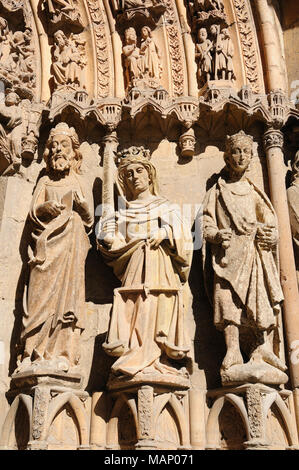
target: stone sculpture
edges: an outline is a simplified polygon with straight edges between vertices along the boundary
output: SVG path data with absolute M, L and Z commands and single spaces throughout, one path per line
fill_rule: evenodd
M 198 61 L 198 77 L 201 87 L 206 81 L 213 80 L 231 80 L 235 78 L 233 67 L 233 63 L 234 47 L 227 28 L 225 26 L 222 30 L 218 24 L 212 24 L 209 30 L 209 38 L 207 29 L 204 27 L 200 28 L 198 32 L 198 41 L 196 44 L 196 58 Z
M 212 57 L 211 52 L 213 45 L 211 41 L 207 37 L 207 32 L 206 28 L 200 28 L 198 32 L 198 41 L 199 41 L 196 45 L 196 50 L 195 55 L 198 61 L 198 76 L 199 80 L 203 79 L 206 81 L 210 80 L 211 75 L 212 71 Z
M 58 30 L 54 35 L 54 42 L 55 44 L 53 54 L 53 61 L 52 65 L 55 88 L 58 89 L 66 87 L 70 87 L 76 89 L 80 89 L 85 88 L 84 71 L 86 60 L 84 53 L 84 46 L 85 42 L 81 40 L 78 36 L 72 35 L 68 39 L 62 30 Z
M 141 69 L 142 77 L 149 82 L 152 81 L 159 81 L 161 73 L 160 61 L 161 57 L 160 51 L 153 38 L 151 29 L 147 26 L 144 26 L 141 31 L 141 44 L 140 48 L 141 64 Z
M 44 0 L 44 4 L 45 4 L 50 16 L 52 23 L 64 22 L 82 24 L 81 16 L 78 10 L 78 7 L 74 0 Z
M 22 121 L 22 111 L 19 105 L 21 100 L 17 94 L 12 91 L 8 91 L 5 98 L 5 102 L 0 105 L 0 154 L 6 163 L 0 167 L 8 167 L 12 164 L 15 168 L 20 166 L 21 160 L 23 130 Z
M 79 357 L 79 343 L 80 335 L 85 326 L 85 259 L 90 245 L 87 233 L 93 224 L 93 205 L 90 190 L 85 187 L 80 171 L 82 156 L 79 150 L 79 141 L 75 130 L 62 122 L 51 130 L 44 154 L 48 172 L 39 181 L 34 192 L 29 216 L 33 227 L 33 238 L 35 242 L 34 256 L 30 256 L 30 275 L 27 298 L 27 306 L 23 321 L 24 330 L 22 336 L 25 345 L 22 360 L 17 370 L 23 372 L 38 366 L 43 369 L 68 371 L 78 365 Z
M 125 44 L 123 47 L 123 53 L 124 57 L 126 81 L 134 86 L 141 73 L 140 62 L 140 51 L 137 45 L 137 37 L 135 29 L 132 26 L 125 31 Z
M 102 231 L 99 241 L 99 248 L 107 263 L 112 266 L 117 277 L 121 280 L 122 286 L 115 290 L 111 321 L 106 342 L 103 346 L 107 354 L 118 358 L 112 367 L 112 373 L 127 378 L 148 377 L 153 374 L 161 381 L 162 374 L 181 375 L 182 371 L 167 362 L 167 357 L 176 361 L 185 358 L 190 348 L 189 342 L 186 337 L 184 319 L 188 286 L 187 282 L 192 256 L 192 242 L 190 229 L 165 198 L 158 195 L 155 168 L 148 158 L 148 152 L 141 148 L 132 147 L 123 151 L 118 171 L 118 179 L 125 196 L 125 207 L 120 209 L 115 223 L 111 217 L 103 221 Z M 114 234 L 113 244 L 106 244 L 102 241 L 112 239 L 106 235 L 112 230 Z
M 158 87 L 161 74 L 161 62 L 160 64 L 161 55 L 159 49 L 152 36 L 152 31 L 148 26 L 144 26 L 141 31 L 141 38 L 140 49 L 137 45 L 137 37 L 135 29 L 132 26 L 125 31 L 125 44 L 123 47 L 123 51 L 125 70 L 126 82 L 129 87 L 137 87 L 141 88 L 150 87 L 154 88 Z
M 293 242 L 297 274 L 298 284 L 299 286 L 299 151 L 297 151 L 292 165 L 292 169 L 293 173 L 291 186 L 287 189 L 288 203 L 290 216 L 290 220 L 293 238 Z
M 32 30 L 27 26 L 24 31 L 18 30 L 14 32 L 10 31 L 6 19 L 0 17 L 0 51 L 1 65 L 0 70 L 3 75 L 10 79 L 14 84 L 21 82 L 23 87 L 25 85 L 31 87 L 35 84 L 34 61 L 34 49 L 32 41 Z
M 286 369 L 284 363 L 278 356 L 277 321 L 283 296 L 279 279 L 276 253 L 278 238 L 277 224 L 274 210 L 266 195 L 247 178 L 246 172 L 253 154 L 253 140 L 242 131 L 227 138 L 225 157 L 227 174 L 225 178 L 219 178 L 218 182 L 208 191 L 204 204 L 204 263 L 207 271 L 208 250 L 212 251 L 214 322 L 217 328 L 224 332 L 227 351 L 221 367 L 222 383 L 240 382 L 255 380 L 266 383 L 284 383 L 288 378 L 282 371 Z M 251 360 L 243 365 L 244 360 L 241 351 Z

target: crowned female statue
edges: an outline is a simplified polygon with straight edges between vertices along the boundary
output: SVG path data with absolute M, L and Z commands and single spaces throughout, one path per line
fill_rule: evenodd
M 131 377 L 145 373 L 164 374 L 181 374 L 175 362 L 184 359 L 191 347 L 185 333 L 185 316 L 188 294 L 188 277 L 192 256 L 192 241 L 190 229 L 182 219 L 180 215 L 165 198 L 158 194 L 155 168 L 149 160 L 149 152 L 142 148 L 132 147 L 122 152 L 118 172 L 118 181 L 124 196 L 124 205 L 115 216 L 115 220 L 107 218 L 102 223 L 102 231 L 99 238 L 99 248 L 107 263 L 114 268 L 114 272 L 121 282 L 121 287 L 115 289 L 111 320 L 106 342 L 103 346 L 107 354 L 118 357 L 112 368 L 113 374 Z M 106 236 L 112 229 L 114 234 L 113 238 Z M 108 245 L 103 239 L 113 240 Z M 173 364 L 169 364 L 169 359 L 174 360 Z

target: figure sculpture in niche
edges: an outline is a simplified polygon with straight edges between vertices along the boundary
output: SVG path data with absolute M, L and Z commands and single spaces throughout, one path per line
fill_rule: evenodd
M 34 192 L 29 216 L 33 227 L 33 239 L 35 243 L 34 255 L 30 256 L 30 276 L 27 297 L 27 306 L 23 321 L 24 328 L 22 337 L 25 344 L 22 360 L 17 371 L 23 371 L 37 366 L 46 369 L 68 371 L 78 366 L 80 335 L 85 326 L 85 260 L 90 245 L 88 235 L 93 223 L 93 206 L 91 192 L 85 185 L 80 170 L 82 158 L 79 148 L 79 141 L 76 132 L 65 123 L 59 123 L 50 133 L 44 154 L 48 172 L 39 180 Z
M 30 87 L 35 84 L 34 63 L 34 48 L 32 42 L 32 30 L 27 27 L 24 32 L 22 31 L 17 31 L 13 32 L 9 30 L 7 22 L 4 18 L 0 17 L 0 49 L 1 71 L 4 75 L 12 78 L 14 85 L 18 82 L 26 83 L 26 85 Z
M 288 188 L 287 193 L 291 225 L 293 240 L 295 259 L 297 274 L 298 286 L 299 284 L 299 150 L 295 156 L 292 166 L 292 182 L 290 187 Z
M 125 31 L 125 44 L 123 47 L 123 52 L 125 69 L 125 73 L 127 86 L 138 87 L 151 87 L 155 88 L 158 86 L 162 70 L 160 61 L 161 57 L 160 51 L 152 36 L 152 31 L 148 26 L 144 26 L 141 31 L 141 38 L 140 49 L 137 45 L 137 37 L 135 29 L 131 27 Z
M 192 257 L 192 239 L 190 229 L 184 222 L 178 213 L 164 197 L 159 196 L 157 189 L 156 171 L 149 159 L 149 152 L 142 148 L 132 147 L 122 152 L 118 172 L 118 179 L 125 198 L 125 207 L 119 210 L 117 219 L 111 218 L 103 221 L 101 236 L 99 238 L 99 248 L 107 263 L 112 266 L 116 275 L 121 281 L 122 286 L 115 290 L 111 321 L 106 342 L 103 346 L 106 353 L 118 358 L 112 367 L 112 374 L 130 378 L 141 375 L 156 374 L 160 377 L 164 374 L 186 375 L 185 368 L 180 369 L 169 363 L 169 359 L 179 361 L 185 358 L 190 348 L 190 344 L 185 331 L 185 312 L 188 302 L 189 294 L 187 281 Z M 114 234 L 113 245 L 102 242 L 112 230 Z
M 141 44 L 140 48 L 141 64 L 141 72 L 142 76 L 146 79 L 153 80 L 160 80 L 161 70 L 160 63 L 161 55 L 160 51 L 153 38 L 151 29 L 147 26 L 144 26 L 141 31 Z
M 6 58 L 5 50 L 9 50 L 9 33 L 8 24 L 5 18 L 1 17 L 0 18 L 0 57 L 1 61 L 5 60 Z
M 195 56 L 199 63 L 198 70 L 198 77 L 200 81 L 203 79 L 207 81 L 210 80 L 211 75 L 212 71 L 212 59 L 211 52 L 213 45 L 211 41 L 206 37 L 208 37 L 206 28 L 200 28 L 198 32 L 198 41 L 199 41 L 196 45 L 196 49 Z
M 86 59 L 83 52 L 85 42 L 71 34 L 69 40 L 61 30 L 58 30 L 54 35 L 54 43 L 55 45 L 53 55 L 53 63 L 52 63 L 54 82 L 56 89 L 68 86 L 75 89 L 82 88 L 86 88 L 83 74 L 86 63 Z
M 220 178 L 207 194 L 204 204 L 204 263 L 206 268 L 209 258 L 207 250 L 211 250 L 212 267 L 214 280 L 213 285 L 214 321 L 217 328 L 224 332 L 227 351 L 221 367 L 221 375 L 224 382 L 232 377 L 249 378 L 256 367 L 267 374 L 267 380 L 271 381 L 270 376 L 281 383 L 288 377 L 282 372 L 286 368 L 279 355 L 279 342 L 277 338 L 278 319 L 283 298 L 277 267 L 277 253 L 278 233 L 275 212 L 267 196 L 248 179 L 246 173 L 253 154 L 253 139 L 241 130 L 238 134 L 228 137 L 225 158 L 227 174 L 225 178 Z M 243 364 L 242 350 L 250 360 L 248 364 Z
M 123 54 L 125 58 L 124 63 L 125 61 L 125 72 L 127 80 L 126 81 L 134 86 L 141 74 L 140 59 L 140 51 L 137 45 L 137 37 L 135 29 L 132 26 L 125 31 L 125 44 L 123 47 Z
M 7 161 L 7 165 L 11 164 L 15 167 L 20 166 L 21 162 L 22 140 L 23 135 L 22 114 L 22 110 L 20 106 L 20 97 L 14 92 L 9 90 L 5 98 L 5 102 L 0 105 L 0 155 Z
M 219 36 L 217 41 L 216 39 L 216 48 L 215 55 L 216 53 L 215 66 L 216 71 L 215 74 L 215 79 L 220 78 L 218 79 L 226 80 L 224 79 L 231 80 L 233 77 L 233 65 L 232 58 L 234 54 L 234 48 L 227 28 L 223 28 Z
M 196 44 L 196 58 L 198 62 L 198 78 L 200 86 L 203 86 L 206 81 L 213 80 L 231 80 L 235 78 L 233 67 L 233 63 L 234 47 L 227 28 L 220 29 L 219 25 L 214 24 L 210 27 L 209 36 L 206 28 L 200 28 L 198 32 L 198 41 Z
M 44 2 L 47 6 L 47 9 L 54 23 L 57 23 L 61 21 L 76 22 L 81 24 L 81 16 L 78 10 L 78 7 L 74 0 L 44 0 Z

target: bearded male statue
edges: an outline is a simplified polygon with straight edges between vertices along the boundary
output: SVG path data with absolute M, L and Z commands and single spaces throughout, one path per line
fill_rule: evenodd
M 79 139 L 74 129 L 63 122 L 51 130 L 44 154 L 46 165 L 46 175 L 39 180 L 34 192 L 29 217 L 33 226 L 32 236 L 35 243 L 34 255 L 30 256 L 30 276 L 27 297 L 27 306 L 23 321 L 24 328 L 22 338 L 25 344 L 22 360 L 17 371 L 21 371 L 39 366 L 46 369 L 68 371 L 78 365 L 79 357 L 79 343 L 80 335 L 85 326 L 85 261 L 90 245 L 88 235 L 93 223 L 93 205 L 91 191 L 85 187 L 80 170 L 82 155 L 79 150 Z

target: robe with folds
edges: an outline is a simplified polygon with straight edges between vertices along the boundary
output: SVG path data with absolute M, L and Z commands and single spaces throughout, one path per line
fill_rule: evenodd
M 234 188 L 220 178 L 207 194 L 204 203 L 204 242 L 203 249 L 205 274 L 208 281 L 210 269 L 208 265 L 210 258 L 208 250 L 211 251 L 213 278 L 208 284 L 213 284 L 214 323 L 220 329 L 229 323 L 238 325 L 253 326 L 261 331 L 274 327 L 277 323 L 276 317 L 279 313 L 283 296 L 280 283 L 276 249 L 262 249 L 256 241 L 256 235 L 258 227 L 267 224 L 277 228 L 276 216 L 271 203 L 265 194 L 258 189 L 248 178 L 244 183 L 242 190 Z M 221 244 L 213 243 L 213 239 L 220 229 L 231 229 L 232 233 L 230 244 L 228 248 L 224 249 Z
M 190 347 L 185 332 L 185 313 L 189 297 L 188 285 L 187 281 L 191 264 L 193 247 L 190 229 L 182 219 L 178 213 L 165 198 L 157 196 L 149 202 L 137 201 L 129 202 L 127 208 L 119 212 L 118 230 L 123 236 L 122 248 L 108 250 L 103 246 L 99 246 L 107 264 L 113 267 L 115 275 L 121 280 L 121 288 L 115 289 L 113 307 L 106 345 L 112 349 L 114 345 L 121 342 L 124 346 L 124 352 L 114 364 L 112 368 L 114 372 L 132 376 L 150 366 L 157 364 L 164 348 L 172 351 L 181 350 L 188 351 Z M 151 248 L 147 241 L 149 234 L 160 227 L 164 227 L 167 232 L 167 239 L 163 240 L 157 249 Z
M 23 338 L 30 336 L 27 347 L 30 351 L 25 349 L 25 354 L 30 355 L 34 349 L 38 350 L 37 355 L 42 356 L 48 350 L 54 351 L 54 343 L 57 339 L 54 332 L 65 327 L 82 330 L 85 326 L 85 261 L 90 245 L 87 232 L 91 229 L 93 222 L 93 206 L 91 194 L 80 176 L 71 171 L 68 177 L 55 182 L 47 176 L 42 177 L 39 181 L 34 193 L 29 216 L 33 226 L 32 236 L 35 241 L 35 249 L 29 262 L 31 269 L 27 297 L 27 306 L 23 321 Z M 51 219 L 37 216 L 37 207 L 50 199 L 66 205 L 60 215 Z M 74 195 L 75 191 L 87 200 L 89 211 L 81 217 L 74 209 Z M 63 349 L 67 349 L 67 345 L 62 345 Z

